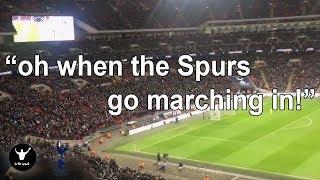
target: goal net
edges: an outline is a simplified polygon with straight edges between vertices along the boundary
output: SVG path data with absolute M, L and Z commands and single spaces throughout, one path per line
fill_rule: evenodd
M 236 114 L 235 110 L 226 110 L 222 111 L 223 113 L 223 115 L 230 116 L 232 116 Z
M 215 120 L 215 121 L 223 119 L 223 117 L 230 116 L 234 116 L 236 115 L 236 111 L 234 110 L 219 110 L 218 111 L 219 107 L 217 104 L 214 110 L 209 110 L 209 112 L 204 113 L 204 118 L 211 120 Z M 240 104 L 237 105 L 240 106 L 241 106 L 241 102 Z M 226 106 L 224 103 L 224 107 L 226 108 Z
M 211 110 L 209 113 L 209 119 L 212 120 L 220 120 L 221 118 L 221 111 L 217 110 Z
M 213 110 L 209 111 L 209 119 L 212 120 L 220 120 L 223 118 L 221 117 L 230 116 L 235 116 L 236 114 L 237 113 L 233 110 Z

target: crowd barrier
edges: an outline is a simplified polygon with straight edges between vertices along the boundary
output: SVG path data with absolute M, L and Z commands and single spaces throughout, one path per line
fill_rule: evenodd
M 262 94 L 266 97 L 270 97 L 274 94 L 270 93 L 264 93 Z M 315 93 L 315 96 L 313 97 L 320 97 L 320 93 Z M 296 93 L 284 93 L 286 94 L 290 94 L 294 96 L 296 96 Z M 301 92 L 303 92 L 303 89 L 301 89 Z M 282 93 L 277 93 L 280 94 L 284 94 Z M 300 97 L 303 98 L 303 95 Z M 317 89 L 314 90 L 317 91 Z
M 129 133 L 127 134 L 132 135 L 137 134 L 145 131 L 150 130 L 154 128 L 160 127 L 171 123 L 175 123 L 177 121 L 175 120 L 181 121 L 195 115 L 198 115 L 204 112 L 204 111 L 195 110 L 195 111 L 190 112 L 178 115 L 179 116 L 169 118 L 164 120 L 158 121 L 154 123 L 144 126 L 134 129 L 129 130 Z

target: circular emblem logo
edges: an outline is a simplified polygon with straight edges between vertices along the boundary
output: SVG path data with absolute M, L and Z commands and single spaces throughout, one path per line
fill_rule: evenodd
M 11 149 L 9 156 L 9 160 L 12 166 L 13 167 L 18 170 L 21 171 L 26 171 L 32 168 L 34 165 L 36 161 L 36 154 L 33 148 L 30 146 L 26 144 L 19 144 L 17 145 Z

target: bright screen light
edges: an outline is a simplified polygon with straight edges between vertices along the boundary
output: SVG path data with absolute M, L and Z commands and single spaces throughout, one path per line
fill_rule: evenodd
M 12 16 L 12 22 L 18 34 L 14 36 L 14 42 L 24 42 L 47 41 L 56 41 L 75 40 L 74 31 L 74 21 L 72 16 Z

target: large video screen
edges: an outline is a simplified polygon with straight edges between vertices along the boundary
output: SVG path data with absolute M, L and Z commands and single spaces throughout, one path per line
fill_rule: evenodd
M 75 39 L 74 30 L 74 21 L 72 16 L 13 16 L 12 19 L 13 25 L 18 33 L 14 37 L 14 42 L 27 42 L 48 41 L 62 41 L 73 40 Z

